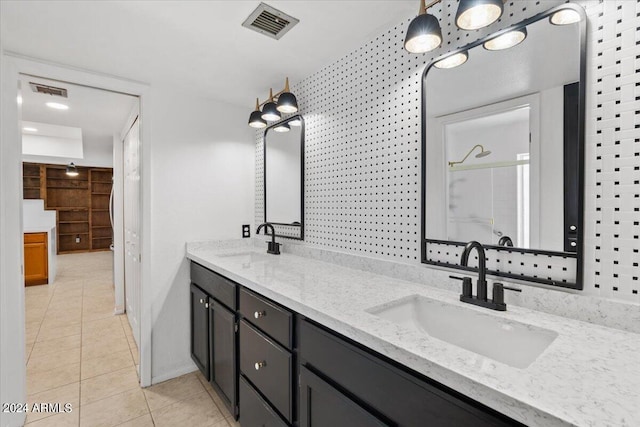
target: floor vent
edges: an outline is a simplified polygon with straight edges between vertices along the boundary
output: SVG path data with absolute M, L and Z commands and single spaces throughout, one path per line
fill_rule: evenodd
M 68 98 L 67 89 L 56 87 L 46 85 L 38 83 L 33 82 L 29 82 L 29 85 L 33 91 L 33 92 L 51 95 L 54 96 L 58 96 Z
M 260 3 L 259 5 L 243 23 L 242 26 L 258 32 L 274 39 L 278 40 L 299 22 L 299 20 L 280 11 L 264 3 Z

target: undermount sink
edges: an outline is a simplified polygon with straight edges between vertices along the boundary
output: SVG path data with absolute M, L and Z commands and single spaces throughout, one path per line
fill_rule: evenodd
M 527 324 L 501 318 L 496 316 L 417 295 L 413 295 L 384 305 L 368 309 L 367 312 L 402 326 L 425 333 L 432 337 L 446 342 L 513 367 L 523 369 L 528 367 L 558 336 L 556 332 Z

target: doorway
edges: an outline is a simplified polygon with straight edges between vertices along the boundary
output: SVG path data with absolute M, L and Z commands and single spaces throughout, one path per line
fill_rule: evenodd
M 139 170 L 139 100 L 137 96 L 20 73 L 18 102 L 20 113 L 19 129 L 22 134 L 23 177 L 22 182 L 25 255 L 33 254 L 34 250 L 27 250 L 27 235 L 31 240 L 37 233 L 45 233 L 46 281 L 25 288 L 27 401 L 57 401 L 68 396 L 73 407 L 89 404 L 109 392 L 109 387 L 96 387 L 96 384 L 127 381 L 139 385 L 140 299 L 140 267 L 126 259 L 135 257 L 139 262 L 140 211 Z M 27 422 L 39 419 L 39 415 L 30 413 Z M 25 256 L 25 273 L 29 272 L 29 260 Z M 137 298 L 125 298 L 125 294 L 138 294 Z

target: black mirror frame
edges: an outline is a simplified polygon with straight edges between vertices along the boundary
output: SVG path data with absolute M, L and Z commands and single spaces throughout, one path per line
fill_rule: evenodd
M 299 227 L 300 231 L 299 237 L 295 237 L 275 233 L 276 237 L 292 239 L 293 240 L 304 240 L 304 185 L 305 171 L 304 167 L 305 149 L 305 123 L 302 114 L 297 114 L 276 122 L 265 128 L 263 135 L 263 187 L 264 203 L 263 207 L 264 211 L 264 223 L 268 222 L 267 217 L 267 137 L 268 131 L 281 124 L 290 122 L 295 119 L 299 119 L 301 123 L 300 127 L 301 131 L 300 144 L 301 189 L 300 206 L 300 225 L 272 222 L 271 223 L 275 227 L 279 226 L 294 227 Z M 266 229 L 265 231 L 266 235 L 270 235 Z
M 468 242 L 461 242 L 431 239 L 426 239 L 426 177 L 426 81 L 428 73 L 435 63 L 445 58 L 481 45 L 486 41 L 513 30 L 524 28 L 533 23 L 550 17 L 559 10 L 568 9 L 576 11 L 582 17 L 579 23 L 580 81 L 578 97 L 578 121 L 577 156 L 574 163 L 576 167 L 578 183 L 577 216 L 576 251 L 572 252 L 539 250 L 491 245 L 483 245 L 490 252 L 513 252 L 570 258 L 576 258 L 576 283 L 550 280 L 542 278 L 491 270 L 486 271 L 489 275 L 509 278 L 527 282 L 532 282 L 580 290 L 583 290 L 584 264 L 584 170 L 586 94 L 586 37 L 587 17 L 584 9 L 578 5 L 567 3 L 557 6 L 462 47 L 458 49 L 436 58 L 429 63 L 422 74 L 421 95 L 421 140 L 422 144 L 421 163 L 422 168 L 421 195 L 421 263 L 455 269 L 476 272 L 477 268 L 442 262 L 427 260 L 427 243 L 448 244 L 454 246 L 464 246 Z

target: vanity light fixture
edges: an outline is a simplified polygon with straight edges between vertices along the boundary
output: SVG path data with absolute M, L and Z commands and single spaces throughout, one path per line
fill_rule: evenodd
M 71 162 L 66 168 L 66 175 L 73 177 L 78 176 L 79 173 L 76 166 L 75 166 L 73 162 Z
M 488 50 L 493 51 L 508 49 L 517 45 L 524 41 L 527 36 L 527 32 L 526 28 L 521 28 L 504 33 L 498 36 L 483 43 L 483 47 Z
M 435 63 L 434 66 L 441 69 L 448 69 L 456 67 L 461 65 L 465 63 L 468 59 L 468 51 L 464 51 L 447 57 Z
M 409 25 L 404 42 L 404 48 L 411 53 L 425 53 L 433 50 L 441 46 L 442 42 L 442 31 L 438 19 L 433 15 L 426 13 L 429 8 L 441 2 L 443 0 L 433 0 L 425 5 L 425 0 L 421 0 L 419 12 L 418 16 L 413 19 Z M 476 30 L 487 26 L 499 19 L 502 15 L 504 8 L 503 3 L 507 0 L 460 0 L 455 19 L 456 24 L 460 29 L 467 30 Z
M 277 110 L 282 113 L 288 113 L 286 114 L 294 113 L 298 111 L 297 99 L 290 91 L 288 77 L 286 79 L 284 91 L 278 96 L 277 106 Z
M 427 13 L 427 8 L 439 2 L 439 0 L 431 3 L 426 7 L 425 0 L 421 0 L 420 3 L 419 15 L 410 22 L 405 39 L 404 46 L 407 51 L 411 53 L 425 53 L 433 50 L 439 47 L 442 43 L 442 31 L 438 19 L 434 16 Z
M 262 118 L 262 113 L 260 110 L 259 100 L 257 97 L 256 102 L 256 108 L 251 114 L 248 123 L 250 127 L 257 128 L 257 129 L 264 128 L 267 126 L 267 122 L 263 119 Z
M 277 125 L 272 129 L 276 132 L 281 133 L 289 132 L 290 130 L 290 125 L 287 123 L 282 123 Z
M 291 126 L 300 127 L 302 124 L 302 122 L 300 118 L 298 117 L 296 117 L 288 121 L 288 124 Z
M 258 98 L 256 101 L 256 108 L 251 114 L 249 120 L 249 126 L 258 129 L 266 128 L 268 122 L 272 122 L 280 120 L 282 116 L 281 113 L 289 114 L 298 112 L 298 106 L 296 97 L 290 90 L 288 76 L 285 80 L 285 88 L 274 95 L 272 88 L 269 92 L 269 98 L 265 101 L 261 103 Z
M 570 9 L 561 9 L 550 16 L 549 20 L 552 24 L 557 25 L 566 25 L 575 23 L 581 20 L 579 13 L 574 10 Z
M 264 106 L 262 110 L 262 119 L 268 121 L 275 121 L 280 119 L 282 114 L 277 110 L 277 106 L 274 100 L 273 93 L 272 89 L 270 89 L 270 93 L 268 102 Z
M 486 27 L 499 19 L 503 12 L 503 0 L 460 0 L 455 20 L 456 24 L 460 29 L 467 30 L 475 30 Z
M 48 103 L 44 104 L 50 108 L 60 110 L 67 110 L 69 109 L 69 105 L 53 102 L 46 102 Z

